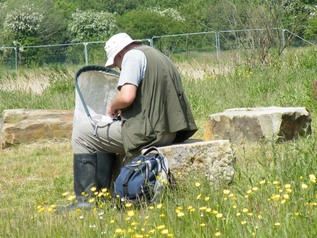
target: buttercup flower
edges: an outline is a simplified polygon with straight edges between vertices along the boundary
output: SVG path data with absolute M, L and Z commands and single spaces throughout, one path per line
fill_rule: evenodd
M 223 190 L 223 193 L 227 195 L 228 194 L 230 193 L 230 190 Z
M 314 174 L 310 174 L 309 177 L 311 183 L 316 183 L 316 178 Z
M 302 182 L 301 187 L 304 191 L 305 190 L 308 188 L 308 185 L 303 183 Z

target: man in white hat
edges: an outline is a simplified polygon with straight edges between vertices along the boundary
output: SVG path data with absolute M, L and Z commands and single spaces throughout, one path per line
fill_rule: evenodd
M 169 58 L 157 50 L 149 46 L 141 45 L 141 41 L 132 40 L 128 34 L 124 33 L 120 33 L 113 36 L 106 42 L 105 49 L 108 59 L 106 63 L 106 67 L 116 67 L 121 70 L 118 85 L 118 93 L 116 97 L 109 106 L 108 113 L 113 118 L 119 115 L 122 117 L 121 131 L 124 151 L 128 155 L 138 153 L 142 149 L 151 145 L 161 146 L 184 141 L 194 134 L 197 130 L 192 113 L 184 93 L 178 71 Z
M 81 184 L 75 192 L 80 194 L 80 190 L 85 190 L 87 186 L 95 182 L 89 171 L 86 167 L 91 163 L 95 161 L 94 157 L 96 152 L 109 153 L 104 158 L 105 166 L 108 157 L 110 162 L 111 154 L 125 154 L 127 158 L 140 153 L 141 150 L 150 146 L 162 146 L 184 141 L 194 134 L 197 129 L 192 113 L 186 98 L 178 71 L 170 59 L 159 51 L 149 46 L 142 45 L 142 41 L 134 40 L 126 33 L 120 33 L 111 37 L 106 43 L 104 48 L 107 54 L 107 58 L 106 67 L 115 67 L 120 69 L 120 74 L 117 87 L 118 93 L 108 107 L 108 115 L 112 118 L 121 118 L 121 120 L 117 120 L 105 127 L 98 129 L 98 137 L 94 136 L 90 125 L 72 134 L 74 155 L 87 164 L 74 160 L 75 165 L 78 164 L 78 170 L 74 169 L 74 180 Z M 85 202 L 80 202 L 77 206 L 82 207 L 86 206 Z M 106 174 L 111 177 L 112 170 Z

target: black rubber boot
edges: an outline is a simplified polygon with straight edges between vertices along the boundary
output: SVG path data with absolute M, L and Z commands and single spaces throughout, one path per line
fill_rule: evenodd
M 116 155 L 112 153 L 100 152 L 98 152 L 97 155 L 97 183 L 96 185 L 98 190 L 104 189 L 105 188 L 110 189 L 111 187 L 112 176 L 113 172 L 113 168 L 114 160 L 116 159 Z
M 88 209 L 93 207 L 96 203 L 90 203 L 89 200 L 93 195 L 91 188 L 95 187 L 97 188 L 97 153 L 90 153 L 88 154 L 74 154 L 73 168 L 74 172 L 74 189 L 76 197 L 76 201 L 70 205 L 65 207 L 57 207 L 57 211 L 63 211 L 81 209 Z

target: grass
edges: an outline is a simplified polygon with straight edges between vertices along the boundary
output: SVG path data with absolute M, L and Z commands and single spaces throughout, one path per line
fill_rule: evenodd
M 317 157 L 316 114 L 317 102 L 313 83 L 316 73 L 316 54 L 313 50 L 284 56 L 283 60 L 277 59 L 269 65 L 256 66 L 238 65 L 228 70 L 214 70 L 217 65 L 199 64 L 194 61 L 189 65 L 183 63 L 178 64 L 184 78 L 183 83 L 200 130 L 194 137 L 199 138 L 204 134 L 204 124 L 208 115 L 228 108 L 239 107 L 273 106 L 305 106 L 311 112 L 313 133 L 298 139 L 285 142 L 265 141 L 257 143 L 232 144 L 237 160 L 235 168 L 235 178 L 231 184 L 223 187 L 210 187 L 205 177 L 197 172 L 181 175 L 183 179 L 179 180 L 177 189 L 166 191 L 161 203 L 136 208 L 127 203 L 119 210 L 106 194 L 98 194 L 105 197 L 105 202 L 91 211 L 78 211 L 62 213 L 54 213 L 54 205 L 69 204 L 72 197 L 72 149 L 69 141 L 22 145 L 0 151 L 0 166 L 3 170 L 0 174 L 0 237 L 317 237 L 317 189 L 316 185 Z M 26 108 L 42 108 L 73 109 L 72 71 L 56 68 L 39 73 L 38 78 L 44 78 L 48 75 L 49 85 L 38 95 L 24 89 L 11 91 L 0 89 L 0 109 L 21 107 Z M 21 75 L 2 75 L 0 86 L 7 82 L 14 82 L 18 84 L 21 76 L 25 82 L 38 74 L 35 70 Z M 189 70 L 190 66 L 195 69 L 195 78 Z

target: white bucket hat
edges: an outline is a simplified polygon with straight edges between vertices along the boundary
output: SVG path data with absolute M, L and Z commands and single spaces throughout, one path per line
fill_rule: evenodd
M 105 65 L 107 67 L 109 67 L 113 65 L 115 56 L 122 50 L 127 46 L 134 42 L 137 43 L 142 43 L 142 41 L 140 40 L 132 40 L 132 39 L 128 34 L 124 33 L 119 33 L 117 34 L 112 36 L 106 43 L 104 48 L 106 52 L 107 56 L 107 61 Z

